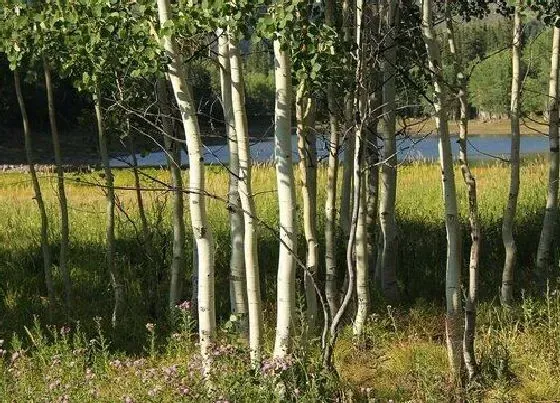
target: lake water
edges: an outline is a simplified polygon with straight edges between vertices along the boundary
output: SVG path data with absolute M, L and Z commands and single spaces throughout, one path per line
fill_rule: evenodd
M 506 136 L 470 136 L 468 144 L 469 159 L 479 159 L 508 158 L 511 140 Z M 434 160 L 438 158 L 438 139 L 434 135 L 423 138 L 409 138 L 399 139 L 397 143 L 398 152 L 397 156 L 400 161 L 412 160 Z M 259 139 L 253 139 L 250 149 L 253 162 L 265 163 L 274 161 L 274 138 Z M 535 154 L 547 152 L 549 146 L 548 137 L 540 135 L 521 137 L 521 154 Z M 228 163 L 228 149 L 227 145 L 204 146 L 204 159 L 207 164 L 219 165 Z M 165 151 L 156 151 L 145 155 L 138 155 L 138 165 L 144 167 L 163 166 L 167 165 Z M 328 155 L 328 140 L 323 138 L 317 138 L 317 151 L 319 160 L 326 160 Z M 130 156 L 111 158 L 112 167 L 126 167 L 131 165 L 132 160 Z M 458 138 L 454 135 L 451 139 L 454 157 L 458 157 L 459 149 Z M 296 136 L 292 140 L 294 162 L 298 160 Z M 182 151 L 182 165 L 188 165 L 188 156 Z

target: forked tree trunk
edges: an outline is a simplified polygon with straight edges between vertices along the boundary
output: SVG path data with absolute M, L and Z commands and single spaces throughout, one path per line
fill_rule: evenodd
M 50 67 L 46 58 L 43 55 L 43 64 L 49 114 L 49 120 L 53 144 L 55 164 L 57 173 L 57 186 L 60 212 L 61 232 L 61 238 L 59 258 L 59 268 L 62 275 L 65 293 L 65 301 L 67 310 L 71 310 L 72 291 L 70 273 L 67 264 L 67 256 L 69 245 L 69 222 L 68 207 L 65 190 L 64 181 L 64 174 L 60 141 L 56 119 L 56 115 L 54 99 L 54 90 L 52 80 Z
M 172 222 L 173 233 L 172 244 L 172 257 L 170 279 L 169 304 L 171 310 L 181 299 L 181 286 L 185 264 L 185 233 L 183 188 L 181 172 L 181 154 L 179 144 L 174 138 L 174 134 L 172 118 L 172 112 L 166 79 L 159 79 L 157 83 L 158 99 L 158 104 L 162 120 L 162 125 L 164 133 L 164 145 L 167 152 L 167 161 L 171 176 L 171 181 L 173 189 L 173 199 Z
M 553 264 L 553 251 L 552 247 L 555 231 L 555 227 L 558 221 L 559 157 L 559 131 L 558 90 L 559 60 L 560 36 L 560 28 L 554 27 L 552 51 L 549 85 L 549 93 L 547 101 L 548 116 L 549 122 L 548 130 L 549 140 L 549 175 L 545 214 L 537 252 L 537 267 L 540 276 L 547 275 Z
M 114 293 L 114 306 L 111 320 L 113 328 L 120 323 L 124 305 L 124 289 L 123 280 L 119 270 L 115 262 L 115 206 L 116 202 L 114 190 L 114 179 L 111 170 L 108 151 L 106 134 L 105 134 L 102 110 L 101 105 L 101 97 L 99 88 L 97 88 L 94 98 L 95 109 L 97 121 L 99 148 L 105 179 L 106 211 L 106 263 Z
M 477 198 L 476 183 L 468 162 L 467 153 L 468 121 L 469 121 L 468 108 L 467 84 L 456 49 L 455 38 L 452 16 L 450 7 L 446 3 L 446 24 L 449 48 L 452 59 L 458 98 L 460 103 L 460 131 L 459 136 L 460 154 L 459 158 L 461 166 L 462 175 L 467 188 L 469 208 L 469 217 L 471 232 L 471 243 L 469 263 L 469 283 L 465 303 L 465 311 L 463 345 L 464 364 L 471 380 L 477 372 L 474 346 L 476 323 L 476 306 L 478 290 L 479 260 L 481 241 L 481 232 Z
M 43 200 L 40 186 L 35 169 L 31 133 L 25 102 L 23 97 L 21 83 L 18 70 L 14 70 L 14 84 L 23 124 L 25 149 L 26 157 L 29 168 L 34 194 L 34 198 L 38 205 L 41 221 L 41 245 L 43 260 L 43 265 L 45 280 L 49 301 L 49 317 L 52 318 L 52 314 L 55 304 L 55 296 L 54 285 L 52 275 L 52 266 L 51 253 L 48 235 L 48 220 L 45 205 Z
M 446 342 L 450 367 L 455 380 L 459 380 L 463 365 L 462 344 L 463 326 L 462 317 L 461 282 L 460 237 L 452 154 L 447 121 L 447 111 L 445 107 L 446 96 L 444 87 L 442 83 L 443 71 L 441 63 L 441 55 L 433 25 L 433 0 L 422 0 L 422 32 L 427 51 L 429 68 L 432 73 L 432 79 L 434 87 L 434 103 L 436 128 L 439 134 L 439 150 L 441 167 L 447 243 L 446 282 Z
M 182 57 L 174 37 L 170 34 L 163 37 L 163 45 L 169 59 L 169 74 L 177 104 L 181 112 L 181 116 L 188 148 L 189 160 L 189 182 L 191 223 L 197 249 L 199 277 L 198 298 L 198 312 L 200 347 L 203 360 L 204 375 L 209 377 L 211 368 L 211 346 L 214 338 L 216 321 L 214 287 L 214 263 L 212 233 L 208 222 L 205 204 L 205 189 L 203 156 L 201 150 L 201 143 L 200 134 L 191 87 L 186 78 Z M 159 20 L 162 27 L 171 17 L 171 6 L 169 0 L 157 0 Z
M 306 271 L 304 275 L 304 283 L 306 306 L 306 318 L 308 330 L 312 332 L 316 324 L 317 316 L 317 298 L 314 287 L 314 283 L 319 261 L 319 246 L 317 238 L 316 212 L 317 208 L 316 199 L 317 166 L 316 135 L 313 127 L 315 119 L 314 102 L 307 94 L 306 84 L 304 80 L 299 86 L 296 97 L 296 115 L 298 150 L 300 161 L 300 169 L 303 206 L 303 224 L 306 243 Z
M 513 274 L 516 262 L 517 254 L 517 248 L 513 233 L 513 228 L 517 207 L 520 179 L 520 163 L 519 159 L 520 141 L 520 104 L 519 100 L 520 90 L 520 62 L 522 23 L 521 22 L 521 14 L 522 0 L 517 0 L 515 9 L 513 41 L 512 48 L 512 74 L 511 97 L 510 115 L 511 129 L 511 145 L 510 162 L 511 166 L 510 177 L 509 193 L 503 219 L 502 232 L 503 243 L 506 251 L 506 255 L 503 268 L 501 292 L 501 300 L 502 304 L 507 306 L 511 304 L 513 299 Z
M 279 234 L 280 240 L 277 283 L 277 316 L 274 357 L 282 359 L 290 352 L 290 330 L 295 308 L 295 258 L 294 254 L 296 249 L 296 220 L 295 184 L 292 159 L 291 122 L 292 92 L 290 53 L 286 50 L 282 49 L 279 40 L 274 40 L 276 98 L 275 103 L 275 160 L 277 184 L 279 211 Z
M 230 299 L 231 313 L 240 323 L 240 330 L 244 335 L 247 331 L 247 299 L 244 254 L 244 221 L 238 186 L 240 169 L 239 168 L 239 155 L 237 137 L 237 128 L 235 124 L 235 117 L 232 104 L 232 84 L 230 64 L 228 32 L 220 29 L 217 34 L 219 46 L 218 60 L 220 65 L 220 77 L 222 104 L 229 150 L 229 184 L 228 201 L 229 207 L 231 243 L 230 270 Z
M 242 62 L 237 39 L 234 32 L 230 32 L 229 50 L 232 87 L 232 105 L 234 114 L 236 129 L 239 160 L 239 192 L 244 222 L 244 248 L 249 324 L 249 343 L 252 366 L 257 367 L 261 361 L 261 355 L 262 329 L 263 331 L 258 253 L 256 218 L 256 210 L 251 183 L 251 169 L 252 165 L 250 155 L 248 130 Z
M 384 57 L 384 82 L 382 90 L 383 106 L 382 130 L 384 149 L 384 156 L 380 176 L 380 196 L 379 215 L 382 247 L 380 253 L 378 270 L 383 295 L 390 301 L 396 301 L 398 297 L 397 276 L 396 278 L 398 242 L 397 235 L 396 212 L 397 170 L 396 141 L 396 72 L 397 56 L 396 31 L 398 27 L 398 9 L 396 0 L 389 0 L 383 9 L 384 14 L 382 19 L 387 42 Z
M 327 88 L 327 98 L 329 113 L 329 124 L 330 136 L 328 148 L 329 153 L 328 160 L 326 193 L 325 210 L 325 291 L 326 300 L 329 306 L 330 316 L 332 319 L 338 309 L 338 291 L 336 281 L 337 277 L 336 272 L 336 192 L 339 163 L 338 153 L 339 151 L 339 122 L 336 110 L 336 97 L 334 84 L 329 82 Z M 334 15 L 334 0 L 325 0 L 325 24 L 331 27 L 335 28 Z M 331 48 L 331 52 L 334 53 L 334 48 Z

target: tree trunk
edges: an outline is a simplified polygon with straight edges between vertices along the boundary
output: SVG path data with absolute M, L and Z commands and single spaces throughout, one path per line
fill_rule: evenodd
M 477 372 L 474 346 L 476 322 L 476 307 L 478 288 L 478 272 L 481 241 L 481 232 L 477 198 L 476 183 L 475 178 L 471 172 L 467 157 L 468 117 L 468 107 L 467 84 L 456 49 L 454 27 L 450 7 L 446 2 L 446 24 L 449 48 L 452 59 L 458 98 L 460 103 L 460 131 L 459 136 L 460 154 L 459 158 L 461 166 L 462 175 L 467 189 L 469 205 L 469 217 L 471 232 L 471 245 L 469 263 L 469 281 L 468 292 L 465 302 L 465 311 L 463 345 L 464 364 L 471 380 Z
M 229 186 L 228 199 L 230 219 L 231 246 L 230 269 L 230 300 L 231 312 L 237 319 L 241 325 L 241 330 L 244 335 L 247 331 L 247 300 L 244 253 L 244 221 L 238 185 L 240 171 L 237 130 L 232 102 L 232 82 L 230 66 L 228 31 L 218 30 L 219 50 L 218 59 L 220 66 L 220 77 L 223 113 L 226 124 L 226 134 L 228 139 L 229 155 Z
M 69 245 L 69 223 L 68 208 L 64 183 L 64 175 L 59 135 L 56 120 L 56 116 L 54 98 L 54 90 L 52 82 L 51 71 L 47 60 L 43 55 L 43 64 L 49 114 L 49 120 L 53 144 L 55 164 L 57 173 L 57 184 L 60 213 L 61 227 L 61 238 L 59 258 L 59 268 L 62 275 L 65 293 L 65 301 L 67 310 L 71 309 L 72 292 L 70 272 L 67 266 L 67 256 Z
M 380 182 L 380 201 L 379 212 L 382 246 L 380 253 L 378 270 L 383 294 L 390 302 L 398 300 L 398 290 L 396 273 L 397 267 L 397 256 L 398 246 L 396 216 L 397 167 L 396 144 L 396 73 L 397 55 L 396 32 L 398 25 L 398 9 L 396 0 L 389 0 L 384 8 L 383 22 L 385 27 L 387 44 L 384 59 L 384 82 L 382 90 L 383 106 L 383 129 L 384 159 L 381 165 Z
M 306 245 L 306 271 L 304 275 L 304 283 L 306 303 L 306 317 L 308 330 L 312 332 L 316 324 L 317 316 L 317 298 L 313 284 L 316 277 L 319 257 L 319 246 L 317 238 L 316 213 L 317 208 L 316 200 L 317 157 L 316 146 L 316 135 L 314 129 L 314 102 L 307 94 L 306 84 L 304 80 L 299 86 L 296 97 L 296 112 L 298 151 L 300 159 L 300 170 L 303 205 L 303 222 Z
M 274 357 L 282 359 L 288 354 L 290 347 L 290 329 L 295 307 L 295 258 L 294 254 L 296 249 L 296 220 L 295 184 L 292 159 L 291 124 L 292 92 L 290 55 L 288 51 L 281 49 L 280 41 L 274 40 L 276 94 L 275 107 L 275 158 L 279 211 L 279 234 L 280 240 L 277 285 L 277 318 Z
M 560 28 L 556 27 L 554 29 L 549 86 L 548 105 L 547 105 L 549 124 L 548 128 L 550 153 L 549 151 L 549 175 L 545 214 L 537 252 L 537 267 L 540 276 L 547 275 L 554 262 L 553 258 L 552 245 L 554 238 L 555 227 L 558 219 L 558 206 L 559 154 L 559 133 L 558 90 L 559 60 L 560 36 Z
M 48 236 L 48 220 L 45 205 L 43 200 L 40 186 L 35 169 L 32 144 L 31 131 L 27 114 L 25 103 L 22 92 L 21 83 L 18 70 L 14 70 L 14 84 L 23 124 L 25 149 L 26 157 L 29 168 L 34 194 L 34 198 L 37 203 L 39 209 L 41 221 L 41 245 L 43 260 L 43 264 L 45 280 L 49 301 L 49 317 L 52 318 L 52 314 L 55 304 L 55 296 L 54 285 L 52 275 L 52 264 L 51 253 Z
M 459 380 L 462 369 L 463 358 L 462 353 L 462 336 L 463 332 L 462 317 L 461 289 L 460 226 L 459 228 L 452 154 L 447 121 L 447 111 L 445 107 L 446 97 L 445 90 L 442 84 L 443 74 L 441 63 L 441 55 L 433 26 L 433 0 L 423 0 L 422 7 L 422 31 L 427 51 L 429 68 L 432 73 L 432 77 L 434 88 L 434 103 L 436 128 L 439 134 L 439 148 L 445 215 L 447 242 L 446 285 L 446 337 L 448 356 L 452 373 L 455 380 Z
M 162 123 L 164 134 L 164 145 L 167 152 L 167 159 L 168 165 L 171 175 L 171 179 L 173 190 L 173 200 L 172 223 L 173 230 L 172 247 L 172 255 L 169 298 L 169 306 L 171 310 L 181 299 L 181 286 L 182 274 L 185 267 L 185 233 L 184 214 L 183 187 L 181 173 L 181 155 L 179 143 L 173 139 L 174 135 L 172 117 L 172 113 L 166 79 L 159 79 L 157 83 L 158 99 L 159 110 L 162 117 Z
M 127 128 L 127 136 L 129 139 L 129 146 L 130 152 L 132 159 L 132 164 L 135 187 L 136 198 L 138 207 L 138 210 L 141 222 L 142 234 L 144 242 L 149 244 L 150 240 L 150 233 L 149 226 L 144 206 L 142 194 L 140 177 L 134 141 Z M 150 249 L 148 246 L 148 250 Z M 128 116 L 127 119 L 128 122 Z
M 335 315 L 338 308 L 338 293 L 336 281 L 336 193 L 339 160 L 338 156 L 339 148 L 339 122 L 336 111 L 336 95 L 333 83 L 328 83 L 327 92 L 327 98 L 329 113 L 330 136 L 329 147 L 325 209 L 325 295 L 329 308 L 331 319 Z M 334 17 L 334 0 L 325 0 L 325 24 L 331 27 L 335 28 Z M 334 48 L 331 48 L 331 52 L 334 53 Z
M 262 321 L 262 314 L 258 252 L 256 220 L 256 211 L 251 182 L 251 170 L 252 166 L 249 145 L 249 139 L 245 99 L 245 86 L 243 78 L 243 67 L 237 40 L 231 31 L 229 47 L 232 88 L 232 104 L 235 120 L 239 161 L 239 192 L 244 221 L 244 253 L 245 259 L 246 281 L 249 321 L 249 342 L 252 365 L 256 367 L 261 363 Z
M 115 206 L 114 179 L 111 170 L 108 151 L 106 134 L 105 134 L 101 104 L 101 97 L 99 88 L 97 88 L 94 98 L 95 109 L 97 121 L 99 148 L 102 164 L 104 169 L 106 202 L 106 263 L 111 278 L 111 282 L 114 292 L 114 306 L 111 321 L 114 328 L 120 322 L 122 313 L 124 306 L 124 288 L 123 281 L 115 261 Z
M 204 162 L 201 150 L 202 146 L 191 86 L 186 79 L 182 57 L 174 37 L 166 34 L 163 38 L 163 44 L 169 60 L 169 74 L 177 104 L 181 112 L 181 116 L 188 148 L 189 162 L 189 181 L 191 222 L 197 250 L 199 275 L 198 298 L 198 312 L 200 344 L 205 376 L 209 376 L 211 367 L 211 347 L 215 332 L 216 318 L 214 288 L 214 263 L 212 233 L 208 222 L 205 204 Z M 157 0 L 159 19 L 162 27 L 171 18 L 171 8 L 169 0 Z
M 506 252 L 502 276 L 501 299 L 502 304 L 507 306 L 511 304 L 513 299 L 513 273 L 516 262 L 517 254 L 517 248 L 513 233 L 513 226 L 516 213 L 520 179 L 520 163 L 519 159 L 520 141 L 520 125 L 519 121 L 520 113 L 520 105 L 519 101 L 520 89 L 520 54 L 522 26 L 521 19 L 521 14 L 522 0 L 517 0 L 515 11 L 515 16 L 512 51 L 512 74 L 511 97 L 510 115 L 511 127 L 511 147 L 510 160 L 511 166 L 510 177 L 509 194 L 506 207 L 504 213 L 502 229 L 502 236 L 503 242 Z

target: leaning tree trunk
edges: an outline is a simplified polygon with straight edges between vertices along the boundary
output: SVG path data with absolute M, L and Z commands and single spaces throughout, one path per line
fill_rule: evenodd
M 555 227 L 558 217 L 558 195 L 559 165 L 560 161 L 559 154 L 559 125 L 558 96 L 559 57 L 560 39 L 560 28 L 556 27 L 554 29 L 549 86 L 548 105 L 549 125 L 548 129 L 550 150 L 549 155 L 549 175 L 545 214 L 537 252 L 537 268 L 540 275 L 547 274 L 553 264 L 553 258 L 552 245 L 554 237 Z
M 211 367 L 211 346 L 214 338 L 216 320 L 214 286 L 214 263 L 212 233 L 208 221 L 205 203 L 204 163 L 201 148 L 202 146 L 191 86 L 186 79 L 186 75 L 181 54 L 174 36 L 170 34 L 163 37 L 163 45 L 169 59 L 169 75 L 177 104 L 181 112 L 181 116 L 187 143 L 189 159 L 189 182 L 191 223 L 197 249 L 199 277 L 198 296 L 198 312 L 200 347 L 203 360 L 203 367 L 205 376 L 209 376 Z M 162 27 L 171 19 L 171 6 L 169 0 L 157 0 L 159 20 Z
M 316 137 L 314 129 L 314 102 L 307 94 L 306 84 L 304 80 L 299 86 L 296 97 L 296 115 L 298 150 L 300 161 L 301 184 L 303 204 L 303 224 L 306 243 L 306 270 L 304 274 L 304 283 L 306 306 L 306 323 L 309 330 L 313 331 L 317 317 L 317 297 L 315 292 L 314 283 L 318 266 L 319 256 L 319 246 L 317 238 L 316 212 L 317 208 L 316 198 L 317 166 Z
M 232 105 L 235 121 L 239 161 L 239 192 L 244 221 L 244 248 L 247 298 L 248 304 L 249 328 L 249 343 L 252 366 L 257 367 L 261 361 L 261 346 L 263 325 L 262 320 L 262 311 L 256 225 L 256 210 L 251 183 L 251 163 L 247 117 L 245 103 L 245 96 L 242 61 L 235 33 L 231 31 L 229 47 L 232 93 Z
M 460 154 L 459 158 L 461 166 L 462 175 L 467 189 L 469 205 L 469 217 L 471 232 L 471 243 L 469 263 L 469 284 L 465 302 L 463 349 L 464 362 L 470 379 L 476 374 L 476 363 L 474 346 L 476 322 L 476 305 L 478 289 L 479 265 L 479 260 L 481 241 L 481 231 L 475 178 L 472 173 L 467 159 L 468 115 L 468 107 L 467 85 L 456 48 L 453 23 L 450 6 L 446 3 L 446 23 L 448 43 L 453 65 L 457 94 L 460 104 L 460 129 L 459 136 Z
M 104 171 L 105 180 L 106 208 L 106 264 L 109 272 L 114 293 L 114 306 L 111 320 L 113 328 L 120 322 L 124 306 L 124 289 L 123 280 L 117 265 L 115 263 L 115 208 L 116 202 L 114 188 L 114 179 L 111 171 L 107 143 L 107 139 L 104 128 L 103 117 L 101 105 L 101 97 L 99 88 L 97 88 L 94 98 L 95 109 L 97 122 L 99 150 Z
M 220 66 L 220 77 L 223 113 L 226 124 L 226 134 L 228 139 L 229 155 L 229 186 L 228 199 L 230 219 L 231 246 L 230 269 L 230 300 L 231 312 L 241 324 L 240 329 L 244 335 L 247 330 L 247 299 L 244 254 L 244 221 L 240 198 L 238 181 L 240 171 L 239 164 L 239 156 L 236 125 L 232 102 L 232 83 L 230 65 L 228 31 L 218 30 L 219 51 L 218 58 Z
M 326 193 L 324 230 L 325 234 L 325 295 L 329 308 L 331 319 L 338 309 L 338 292 L 336 282 L 336 193 L 339 160 L 338 156 L 339 148 L 339 122 L 336 110 L 336 97 L 334 83 L 329 82 L 327 86 L 327 97 L 329 117 L 329 124 L 330 136 L 328 148 L 329 153 L 328 160 Z M 335 27 L 334 16 L 334 0 L 325 0 L 325 24 L 333 28 Z M 334 54 L 334 48 L 331 48 L 330 52 Z
M 384 82 L 382 90 L 383 106 L 383 129 L 384 159 L 381 165 L 380 184 L 380 199 L 379 214 L 382 248 L 380 252 L 378 272 L 383 294 L 390 302 L 398 299 L 398 292 L 396 272 L 397 268 L 397 251 L 398 246 L 396 216 L 397 165 L 396 144 L 396 76 L 397 53 L 396 32 L 398 25 L 398 9 L 396 0 L 389 0 L 384 8 L 383 24 L 385 28 L 387 42 L 384 57 Z
M 47 60 L 43 55 L 43 64 L 49 114 L 49 120 L 53 144 L 55 164 L 57 173 L 57 184 L 60 213 L 61 227 L 61 238 L 59 258 L 59 268 L 62 275 L 65 293 L 65 301 L 67 309 L 71 309 L 72 290 L 71 285 L 70 271 L 67 265 L 67 256 L 69 245 L 69 222 L 68 207 L 65 190 L 64 181 L 64 174 L 59 135 L 56 120 L 56 116 L 54 98 L 54 90 L 52 82 L 51 71 Z
M 441 55 L 433 25 L 433 0 L 422 0 L 422 32 L 427 51 L 428 61 L 434 87 L 434 103 L 436 128 L 439 134 L 439 148 L 443 193 L 447 239 L 446 288 L 446 339 L 448 356 L 452 373 L 456 381 L 460 377 L 463 362 L 462 351 L 462 337 L 463 331 L 462 318 L 461 283 L 460 232 L 458 217 L 452 153 L 447 121 L 447 111 L 445 107 L 446 95 L 442 83 L 443 72 L 441 62 Z
M 277 317 L 274 353 L 275 358 L 285 358 L 290 348 L 290 329 L 295 307 L 295 264 L 296 236 L 296 217 L 295 184 L 292 159 L 291 122 L 292 92 L 290 55 L 288 51 L 281 48 L 280 40 L 274 40 L 276 94 L 275 107 L 275 158 L 278 198 L 279 212 L 279 234 L 280 240 L 277 283 Z
M 515 11 L 515 16 L 512 51 L 512 74 L 511 97 L 510 115 L 511 127 L 511 147 L 510 160 L 511 166 L 510 177 L 509 194 L 506 207 L 504 213 L 502 229 L 502 236 L 503 242 L 506 252 L 502 276 L 501 299 L 502 304 L 507 306 L 511 304 L 513 299 L 513 273 L 517 256 L 517 248 L 513 233 L 513 228 L 517 207 L 520 179 L 520 163 L 519 159 L 520 141 L 520 105 L 519 101 L 520 91 L 520 61 L 522 24 L 521 21 L 521 12 L 522 0 L 517 0 Z
M 181 299 L 181 284 L 182 274 L 185 267 L 185 232 L 182 177 L 181 174 L 181 154 L 179 144 L 174 138 L 174 134 L 172 116 L 172 112 L 166 79 L 159 79 L 157 83 L 158 99 L 159 108 L 162 119 L 162 125 L 164 133 L 164 145 L 167 152 L 167 159 L 168 165 L 171 175 L 171 179 L 173 190 L 173 200 L 172 223 L 173 232 L 172 245 L 172 256 L 170 280 L 169 305 L 171 310 Z
M 31 177 L 34 194 L 34 198 L 37 203 L 39 209 L 41 221 L 41 246 L 43 258 L 43 263 L 45 282 L 49 299 L 49 316 L 52 317 L 52 312 L 55 305 L 55 296 L 54 285 L 52 277 L 52 266 L 51 253 L 48 236 L 48 221 L 45 204 L 44 203 L 40 186 L 35 169 L 31 133 L 30 127 L 25 104 L 22 92 L 21 83 L 18 70 L 14 70 L 14 84 L 23 124 L 25 149 L 26 157 Z

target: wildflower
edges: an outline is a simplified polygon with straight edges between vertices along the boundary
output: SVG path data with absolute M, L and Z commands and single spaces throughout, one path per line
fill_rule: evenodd
M 135 402 L 134 399 L 128 396 L 125 396 L 123 400 L 124 402 L 125 403 L 133 403 Z
M 7 351 L 3 349 L 0 348 L 0 358 L 3 358 L 5 355 Z
M 49 390 L 53 390 L 59 387 L 61 383 L 61 381 L 60 380 L 56 380 L 52 382 L 49 385 Z
M 182 311 L 188 311 L 190 310 L 192 306 L 190 301 L 183 301 L 181 304 L 177 304 L 176 307 Z
M 17 351 L 13 353 L 12 353 L 11 357 L 11 361 L 12 363 L 16 361 L 17 359 L 21 357 L 21 354 Z
M 63 336 L 67 336 L 70 333 L 71 329 L 68 325 L 63 325 L 60 330 L 60 334 Z
M 189 388 L 184 386 L 180 386 L 178 389 L 178 391 L 179 395 L 184 396 L 186 396 L 190 394 L 190 390 Z
M 151 323 L 147 323 L 146 326 L 146 328 L 149 333 L 153 333 L 155 326 L 155 324 Z
M 86 370 L 85 377 L 88 381 L 89 380 L 93 379 L 96 375 L 90 368 L 87 368 Z

